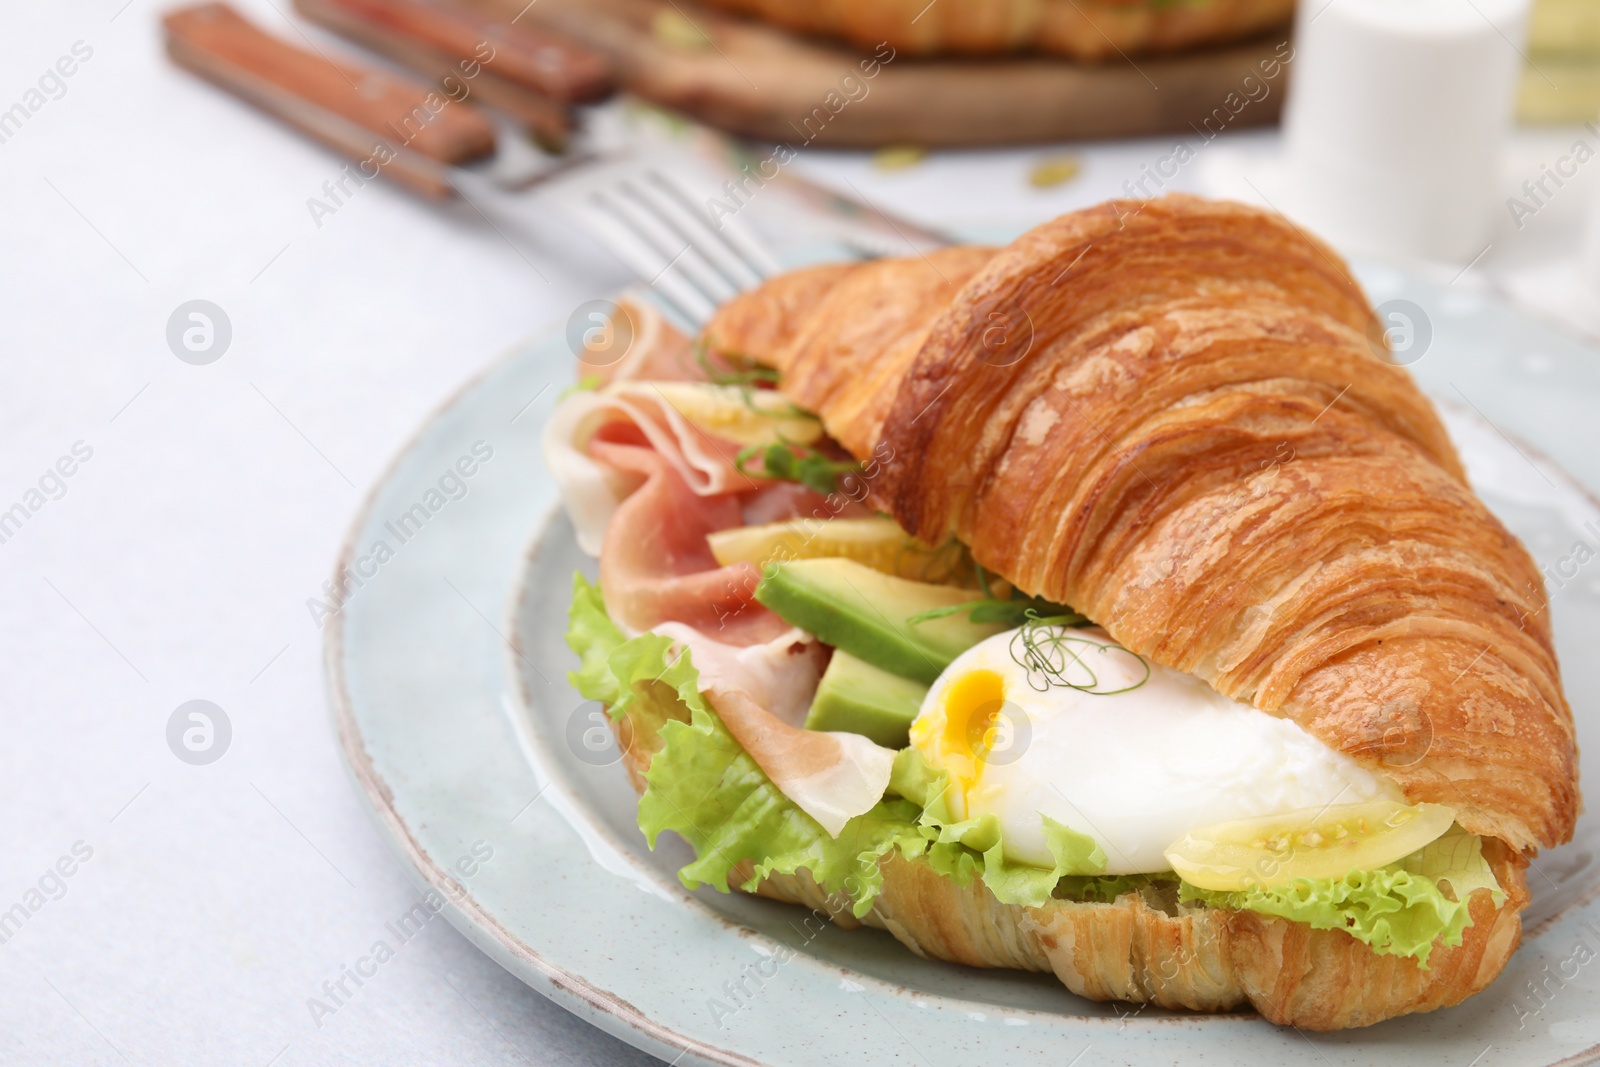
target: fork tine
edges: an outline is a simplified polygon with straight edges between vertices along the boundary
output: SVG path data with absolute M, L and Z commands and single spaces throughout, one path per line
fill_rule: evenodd
M 698 327 L 708 321 L 720 304 L 782 270 L 773 258 L 731 216 L 715 220 L 696 205 L 680 179 L 659 168 L 645 165 L 636 157 L 599 161 L 587 168 L 588 190 L 571 183 L 558 197 L 588 223 L 589 229 L 639 277 L 646 280 L 687 324 Z
M 652 169 L 645 172 L 636 186 L 640 194 L 650 202 L 660 216 L 684 239 L 690 242 L 738 290 L 750 288 L 761 283 L 762 275 L 731 246 L 705 212 L 692 206 L 685 195 L 658 170 Z
M 753 239 L 738 220 L 731 215 L 725 216 L 714 224 L 696 207 L 682 186 L 665 174 L 653 169 L 646 174 L 664 194 L 675 202 L 681 211 L 698 220 L 702 229 L 711 235 L 712 240 L 729 250 L 753 271 L 758 282 L 778 273 L 783 269 L 760 243 Z
M 635 179 L 631 177 L 622 179 L 611 191 L 611 199 L 618 209 L 636 228 L 642 237 L 673 261 L 673 269 L 678 270 L 714 303 L 719 303 L 736 294 L 743 287 L 724 276 L 707 258 L 692 236 L 680 234 L 668 220 L 662 217 L 648 197 L 641 192 Z
M 689 324 L 697 327 L 707 322 L 715 310 L 715 303 L 671 268 L 674 264 L 639 235 L 626 218 L 614 214 L 606 201 L 598 196 L 582 203 L 583 214 L 602 241 L 641 278 L 645 280 L 667 300 Z

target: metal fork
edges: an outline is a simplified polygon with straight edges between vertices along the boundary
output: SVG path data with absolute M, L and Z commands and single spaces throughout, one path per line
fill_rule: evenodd
M 697 205 L 682 180 L 661 166 L 624 160 L 585 166 L 582 191 L 568 198 L 568 204 L 590 231 L 647 283 L 692 327 L 704 326 L 720 304 L 781 271 L 779 263 L 732 215 L 714 221 L 709 211 Z
M 687 327 L 701 327 L 721 303 L 780 271 L 778 263 L 733 217 L 716 218 L 696 205 L 686 186 L 624 131 L 590 128 L 565 157 L 550 157 L 534 148 L 506 116 L 460 100 L 433 111 L 415 103 L 428 88 L 387 73 L 309 53 L 267 34 L 221 3 L 209 3 L 168 13 L 164 20 L 168 49 L 174 60 L 358 161 L 324 186 L 335 205 L 378 173 L 431 197 L 463 200 L 516 247 L 491 217 L 537 225 L 547 210 L 529 190 L 558 196 L 599 239 L 658 293 Z M 949 242 L 949 237 L 824 188 L 784 169 L 777 176 L 823 217 L 843 226 L 832 235 L 863 256 L 905 253 L 920 241 L 932 248 Z M 420 129 L 403 135 L 385 116 L 428 114 Z M 715 139 L 735 171 L 750 169 L 725 137 Z M 327 78 L 329 64 L 343 79 Z

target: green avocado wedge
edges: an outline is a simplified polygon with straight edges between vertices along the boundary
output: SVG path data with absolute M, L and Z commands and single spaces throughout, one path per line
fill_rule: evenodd
M 915 718 L 928 691 L 927 686 L 880 669 L 842 650 L 835 650 L 819 685 L 804 724 L 807 729 L 825 731 L 842 731 L 860 734 L 885 747 L 900 750 L 909 744 L 909 726 Z
M 1007 629 L 1004 623 L 974 623 L 962 612 L 917 623 L 907 621 L 921 613 L 973 602 L 974 591 L 893 577 L 846 558 L 823 558 L 791 561 L 769 568 L 756 590 L 756 599 L 788 622 L 815 635 L 820 641 L 892 674 L 930 686 L 957 655 L 986 638 Z

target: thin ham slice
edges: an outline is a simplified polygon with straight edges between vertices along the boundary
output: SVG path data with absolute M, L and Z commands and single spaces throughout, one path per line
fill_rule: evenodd
M 830 518 L 863 518 L 875 516 L 877 512 L 865 503 L 849 499 L 842 494 L 826 497 L 803 485 L 794 482 L 773 481 L 764 483 L 759 490 L 742 494 L 744 525 L 759 525 L 788 521 L 801 518 L 825 519 Z
M 756 481 L 735 468 L 738 445 L 721 440 L 692 425 L 660 395 L 642 390 L 623 395 L 586 391 L 568 396 L 557 408 L 544 428 L 541 447 L 575 527 L 580 547 L 589 555 L 598 555 L 606 527 L 619 504 L 640 482 L 636 472 L 611 467 L 593 456 L 590 444 L 616 425 L 631 426 L 642 436 L 642 442 L 672 465 L 696 495 L 707 496 L 725 494 L 739 488 L 756 488 Z
M 648 302 L 625 296 L 617 301 L 618 314 L 612 318 L 612 331 L 626 331 L 627 346 L 622 356 L 612 363 L 597 363 L 597 354 L 584 353 L 579 356 L 578 376 L 596 378 L 601 385 L 627 380 L 684 381 L 705 380 L 705 372 L 696 359 L 690 338 L 670 324 L 656 307 Z
M 761 493 L 749 495 L 742 508 L 743 525 L 760 525 L 791 520 L 809 515 L 823 503 L 823 498 L 808 487 L 792 482 L 773 482 Z
M 723 643 L 685 624 L 666 621 L 653 627 L 653 632 L 672 638 L 676 648 L 687 648 L 699 676 L 699 689 L 736 689 L 746 692 L 756 703 L 784 723 L 797 727 L 802 724 L 829 658 L 829 649 L 803 631 L 795 627 L 766 642 L 742 646 Z
M 777 718 L 746 691 L 716 687 L 706 689 L 706 696 L 732 735 L 784 794 L 837 839 L 848 820 L 871 809 L 883 796 L 891 775 L 894 753 L 855 733 L 811 731 L 793 726 Z
M 750 563 L 718 565 L 705 538 L 719 529 L 812 516 L 871 513 L 862 504 L 834 501 L 795 483 L 754 479 L 735 470 L 737 447 L 689 424 L 669 403 L 645 388 L 573 395 L 561 404 L 544 430 L 543 448 L 584 551 L 598 556 L 607 611 L 626 633 L 659 632 L 689 650 L 701 686 L 729 730 L 778 788 L 833 836 L 880 800 L 888 784 L 894 753 L 856 734 L 808 731 L 801 727 L 830 651 L 753 600 L 760 571 Z M 687 340 L 660 321 L 632 311 L 639 348 L 603 376 L 610 381 L 693 379 Z
M 682 622 L 724 644 L 747 646 L 773 640 L 792 628 L 753 599 L 761 572 L 750 562 L 718 566 L 705 539 L 710 532 L 744 524 L 738 494 L 697 495 L 664 456 L 648 447 L 599 438 L 590 443 L 591 454 L 608 469 L 630 476 L 638 486 L 616 509 L 606 528 L 600 551 L 600 575 L 608 612 L 620 626 L 637 633 L 667 621 Z

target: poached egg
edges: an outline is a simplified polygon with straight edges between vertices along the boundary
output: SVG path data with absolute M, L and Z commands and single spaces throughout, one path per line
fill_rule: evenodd
M 1009 859 L 1048 868 L 1056 865 L 1044 833 L 1042 814 L 1093 838 L 1107 855 L 1107 874 L 1157 873 L 1171 868 L 1163 851 L 1191 830 L 1244 818 L 1401 797 L 1398 787 L 1292 723 L 1222 695 L 1196 676 L 1154 664 L 1124 649 L 1101 630 L 1036 626 L 991 636 L 953 660 L 932 686 L 911 728 L 911 744 L 932 767 L 949 772 L 949 805 L 957 819 L 996 816 Z

